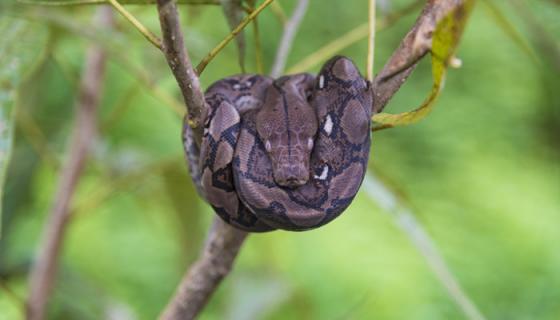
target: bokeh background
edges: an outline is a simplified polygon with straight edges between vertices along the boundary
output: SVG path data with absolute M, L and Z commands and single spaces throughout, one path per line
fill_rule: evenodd
M 2 236 L 0 240 L 0 319 L 22 319 L 21 304 L 27 293 L 27 276 L 52 201 L 72 124 L 76 96 L 85 50 L 93 42 L 107 47 L 110 57 L 99 117 L 100 133 L 72 204 L 73 216 L 68 228 L 55 289 L 48 311 L 51 319 L 154 319 L 166 304 L 188 265 L 195 260 L 214 215 L 210 207 L 198 199 L 186 169 L 181 142 L 181 97 L 163 56 L 119 16 L 115 30 L 100 32 L 90 21 L 96 6 L 43 8 L 26 6 L 10 13 L 40 23 L 50 34 L 44 58 L 23 87 L 18 104 L 15 146 L 3 195 Z M 390 182 L 436 245 L 466 294 L 488 319 L 558 319 L 560 311 L 560 4 L 556 1 L 532 0 L 515 7 L 504 1 L 495 1 L 499 14 L 478 0 L 457 53 L 463 67 L 449 71 L 445 89 L 433 112 L 418 124 L 374 133 L 370 168 Z M 199 319 L 458 319 L 465 318 L 407 234 L 363 189 L 343 216 L 318 230 L 300 233 L 278 231 L 249 237 L 237 260 L 234 271 L 223 283 Z M 367 20 L 367 1 L 312 1 L 288 59 L 288 67 Z M 198 61 L 229 32 L 219 6 L 181 7 L 186 42 L 193 61 Z M 390 113 L 417 107 L 431 89 L 430 59 L 425 59 L 386 109 Z M 376 71 L 380 68 L 413 23 L 420 8 L 377 34 Z M 201 79 L 204 87 L 223 77 L 238 72 L 236 45 L 231 44 L 210 64 Z M 259 18 L 265 67 L 270 68 L 281 32 L 281 24 L 268 9 Z M 148 5 L 126 7 L 153 31 L 159 32 L 156 8 Z M 352 58 L 360 66 L 365 66 L 367 48 L 365 39 L 339 52 Z M 252 32 L 248 32 L 248 71 L 255 72 Z M 410 4 L 409 0 L 382 1 L 391 13 Z M 288 14 L 296 1 L 280 0 Z

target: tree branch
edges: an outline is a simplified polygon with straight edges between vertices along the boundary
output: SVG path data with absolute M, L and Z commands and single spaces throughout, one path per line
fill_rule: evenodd
M 223 278 L 228 275 L 232 268 L 233 263 L 248 233 L 235 229 L 228 225 L 219 218 L 215 218 L 203 250 L 198 260 L 193 264 L 188 272 L 182 280 L 174 296 L 165 309 L 159 319 L 170 320 L 182 320 L 193 319 L 203 308 Z
M 79 180 L 96 133 L 97 117 L 97 109 L 100 100 L 102 84 L 105 69 L 106 55 L 99 46 L 95 45 L 88 50 L 77 103 L 77 111 L 70 145 L 68 151 L 68 159 L 61 172 L 59 183 L 52 210 L 44 227 L 37 258 L 30 273 L 30 280 L 29 284 L 30 290 L 26 305 L 27 319 L 34 320 L 44 319 L 46 314 L 46 308 L 57 273 L 57 260 L 60 253 L 67 224 L 70 217 L 69 205 Z M 107 25 L 112 24 L 112 11 L 110 7 L 103 6 L 99 9 L 96 19 L 100 24 Z
M 193 68 L 190 58 L 184 44 L 184 38 L 181 29 L 180 21 L 175 1 L 171 0 L 157 0 L 157 6 L 162 33 L 163 49 L 166 59 L 179 86 L 187 107 L 187 120 L 199 142 L 202 135 L 202 128 L 201 123 L 207 111 L 203 92 L 201 88 L 199 79 Z
M 280 76 L 284 71 L 289 52 L 290 52 L 295 36 L 300 24 L 302 21 L 308 6 L 308 0 L 299 0 L 297 5 L 291 17 L 284 25 L 284 31 L 279 45 L 277 50 L 275 59 L 270 73 L 271 77 L 276 78 Z
M 381 112 L 388 102 L 406 80 L 415 68 L 420 59 L 424 57 L 431 49 L 433 32 L 434 32 L 439 21 L 452 11 L 458 8 L 464 4 L 465 0 L 449 0 L 445 1 L 435 0 L 429 0 L 412 28 L 407 34 L 396 51 L 395 51 L 381 71 L 374 80 L 375 104 L 374 109 L 375 113 Z
M 248 233 L 236 229 L 226 224 L 220 218 L 216 217 L 212 228 L 209 233 L 206 244 L 199 258 L 190 268 L 179 285 L 175 294 L 161 314 L 161 319 L 193 319 L 202 309 L 223 278 L 230 272 L 234 261 Z M 177 10 L 175 2 L 171 0 L 158 0 L 158 9 L 163 38 L 163 45 L 165 56 L 182 92 L 185 101 L 187 105 L 189 124 L 192 128 L 199 143 L 202 135 L 202 128 L 201 123 L 207 111 L 207 108 L 197 75 L 194 71 L 189 57 L 185 47 Z

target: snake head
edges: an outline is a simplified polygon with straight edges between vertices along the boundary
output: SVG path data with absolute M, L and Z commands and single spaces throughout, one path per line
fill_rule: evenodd
M 303 185 L 310 179 L 310 159 L 318 126 L 317 115 L 309 102 L 315 81 L 313 76 L 306 74 L 296 74 L 298 75 L 284 76 L 274 81 L 267 91 L 264 104 L 257 114 L 256 123 L 258 134 L 272 163 L 273 176 L 276 183 L 281 186 L 293 188 Z

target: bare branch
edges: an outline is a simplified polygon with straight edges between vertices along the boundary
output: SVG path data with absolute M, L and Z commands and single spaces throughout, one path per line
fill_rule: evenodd
M 420 59 L 426 55 L 431 49 L 432 39 L 432 35 L 439 21 L 452 11 L 460 7 L 464 4 L 465 0 L 451 0 L 445 1 L 433 0 L 429 0 L 415 24 L 402 41 L 398 49 L 395 51 L 381 71 L 374 80 L 375 104 L 375 113 L 380 112 L 405 81 L 415 68 Z
M 234 261 L 248 233 L 236 229 L 223 222 L 220 218 L 216 217 L 205 246 L 199 258 L 190 268 L 181 282 L 176 292 L 162 313 L 161 319 L 193 319 L 202 309 L 223 278 L 230 272 Z M 193 68 L 185 46 L 175 2 L 171 0 L 158 0 L 158 9 L 163 38 L 163 45 L 165 56 L 182 92 L 185 101 L 187 105 L 189 124 L 192 128 L 199 143 L 202 135 L 201 129 L 201 122 L 207 111 L 207 107 L 198 77 Z M 248 19 L 243 20 L 248 23 L 258 12 Z M 268 0 L 265 4 L 272 1 Z
M 174 296 L 165 309 L 159 319 L 168 320 L 184 320 L 193 319 L 202 309 L 223 278 L 228 275 L 232 268 L 233 263 L 248 233 L 235 229 L 228 225 L 219 218 L 215 218 L 204 248 L 198 260 L 193 264 L 188 272 L 182 280 Z
M 143 36 L 157 48 L 160 50 L 162 50 L 161 40 L 155 35 L 139 21 L 129 12 L 116 0 L 107 0 L 117 11 L 137 29 Z
M 45 318 L 47 303 L 57 274 L 57 260 L 60 253 L 67 224 L 70 217 L 69 205 L 76 188 L 78 181 L 83 169 L 96 133 L 97 117 L 97 108 L 100 100 L 102 84 L 105 68 L 106 56 L 103 50 L 95 44 L 88 51 L 77 103 L 77 111 L 70 145 L 68 151 L 68 159 L 61 172 L 59 183 L 52 210 L 44 227 L 42 237 L 35 262 L 30 273 L 30 291 L 26 307 L 27 319 L 38 320 Z M 96 21 L 101 24 L 106 25 L 112 24 L 112 12 L 110 7 L 103 6 L 99 9 Z
M 201 88 L 199 79 L 193 68 L 192 64 L 185 45 L 176 4 L 174 0 L 157 0 L 157 5 L 162 33 L 163 39 L 163 52 L 180 88 L 187 107 L 188 116 L 187 120 L 199 142 L 202 135 L 202 128 L 201 123 L 207 111 L 203 92 Z
M 271 77 L 276 78 L 280 76 L 284 71 L 289 52 L 290 52 L 296 33 L 302 21 L 308 6 L 308 0 L 299 0 L 297 5 L 290 19 L 285 23 L 284 27 L 284 31 L 279 45 L 277 50 L 275 59 L 270 73 Z

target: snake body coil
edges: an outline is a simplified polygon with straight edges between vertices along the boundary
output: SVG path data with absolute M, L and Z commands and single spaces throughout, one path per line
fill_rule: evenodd
M 185 125 L 185 147 L 193 180 L 199 183 L 201 192 L 220 217 L 229 224 L 246 231 L 259 232 L 281 229 L 297 231 L 312 229 L 330 222 L 346 209 L 358 191 L 366 171 L 370 145 L 370 122 L 372 106 L 372 95 L 368 85 L 352 62 L 345 57 L 335 57 L 324 65 L 317 77 L 306 74 L 285 76 L 275 80 L 259 75 L 244 75 L 225 78 L 213 84 L 204 95 L 209 107 L 199 156 L 189 127 Z

